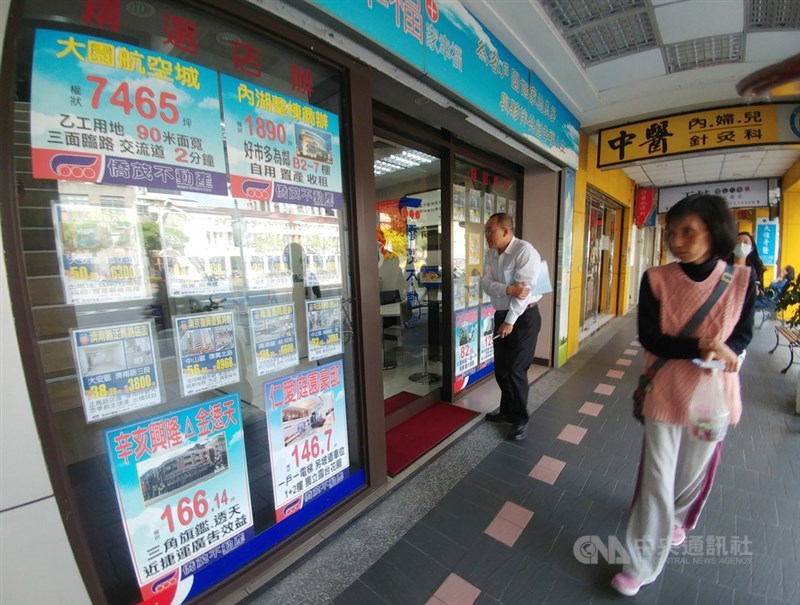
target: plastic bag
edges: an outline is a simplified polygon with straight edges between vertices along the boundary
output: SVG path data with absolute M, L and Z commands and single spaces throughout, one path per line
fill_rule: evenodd
M 711 370 L 704 373 L 694 392 L 689 405 L 689 431 L 691 436 L 702 441 L 712 442 L 721 441 L 725 436 L 729 421 L 729 412 L 723 389 L 721 376 L 718 370 Z

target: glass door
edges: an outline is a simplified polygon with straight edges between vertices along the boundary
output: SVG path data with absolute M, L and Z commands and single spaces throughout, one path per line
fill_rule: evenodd
M 440 160 L 433 155 L 380 137 L 374 137 L 374 165 L 376 188 L 376 261 L 379 266 L 379 291 L 381 316 L 384 398 L 407 402 L 426 395 L 442 387 L 441 339 L 441 294 L 442 272 L 441 171 Z

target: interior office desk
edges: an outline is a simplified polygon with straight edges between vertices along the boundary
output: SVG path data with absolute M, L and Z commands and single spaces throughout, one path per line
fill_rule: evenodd
M 397 363 L 394 355 L 387 357 L 386 348 L 387 329 L 397 334 L 390 334 L 395 340 L 400 337 L 401 325 L 400 319 L 401 315 L 401 302 L 391 303 L 380 305 L 380 312 L 381 318 L 398 318 L 398 322 L 396 326 L 392 326 L 382 327 L 381 333 L 382 335 L 383 359 L 383 370 L 393 369 L 397 367 Z

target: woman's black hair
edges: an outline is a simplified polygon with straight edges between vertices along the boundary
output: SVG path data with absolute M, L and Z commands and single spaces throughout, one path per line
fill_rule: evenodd
M 711 247 L 712 255 L 719 258 L 724 259 L 731 254 L 736 243 L 736 224 L 725 199 L 721 196 L 705 194 L 693 194 L 684 198 L 674 205 L 667 213 L 666 220 L 668 226 L 673 222 L 688 215 L 695 214 L 702 220 L 709 232 L 712 242 Z
M 785 268 L 787 275 L 788 282 L 789 281 L 794 281 L 795 277 L 795 270 L 793 266 L 791 265 L 786 265 Z
M 750 232 L 742 231 L 737 234 L 737 238 L 743 235 L 747 236 L 750 240 L 751 247 L 751 251 L 746 258 L 746 265 L 754 269 L 756 280 L 760 285 L 763 290 L 763 276 L 765 269 L 763 262 L 758 253 L 755 239 Z

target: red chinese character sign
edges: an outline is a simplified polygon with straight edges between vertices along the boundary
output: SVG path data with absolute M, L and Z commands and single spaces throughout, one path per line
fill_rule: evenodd
M 655 221 L 656 210 L 654 202 L 654 189 L 650 187 L 637 188 L 635 206 L 635 225 L 640 228 L 647 226 L 655 226 Z
M 227 195 L 227 181 L 219 111 L 218 80 L 216 72 L 170 56 L 94 36 L 42 29 L 37 31 L 34 49 L 31 98 L 31 142 L 34 177 L 120 185 L 132 185 L 172 190 Z
M 119 505 L 135 572 L 144 600 L 150 598 L 166 584 L 174 586 L 183 582 L 182 592 L 189 592 L 193 575 L 243 544 L 254 535 L 239 396 L 234 393 L 188 407 L 105 431 L 104 436 Z
M 341 360 L 269 382 L 264 385 L 273 487 L 277 521 L 281 521 L 302 508 L 349 476 L 349 451 L 348 447 L 343 365 Z

